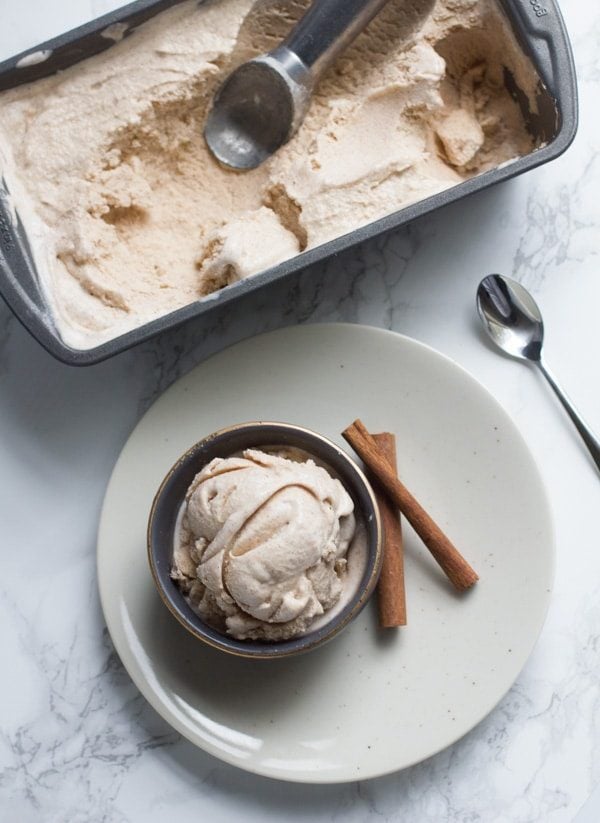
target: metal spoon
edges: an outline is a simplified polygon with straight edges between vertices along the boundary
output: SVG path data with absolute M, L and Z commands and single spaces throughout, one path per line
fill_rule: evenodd
M 366 26 L 388 0 L 315 0 L 283 43 L 271 52 L 242 64 L 230 74 L 216 94 L 203 131 L 205 139 L 215 158 L 225 165 L 238 170 L 249 170 L 260 165 L 295 134 L 307 112 L 313 88 L 324 71 Z
M 485 329 L 494 343 L 502 350 L 514 357 L 529 361 L 538 367 L 552 388 L 583 439 L 596 465 L 600 470 L 600 442 L 593 434 L 559 386 L 542 359 L 543 330 L 543 321 L 540 310 L 533 298 L 523 286 L 515 281 L 497 274 L 487 276 L 480 282 L 477 292 L 477 309 Z

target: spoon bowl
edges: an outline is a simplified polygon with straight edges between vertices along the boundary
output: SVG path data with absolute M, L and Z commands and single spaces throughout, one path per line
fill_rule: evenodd
M 543 321 L 540 310 L 532 296 L 520 283 L 503 277 L 498 274 L 487 275 L 480 283 L 477 292 L 477 309 L 485 329 L 492 340 L 498 347 L 513 357 L 535 361 L 540 360 L 544 333 Z
M 520 283 L 499 274 L 492 274 L 485 277 L 478 286 L 476 300 L 478 312 L 487 333 L 496 346 L 506 353 L 516 358 L 532 362 L 541 372 L 550 385 L 580 434 L 598 468 L 600 468 L 600 443 L 575 408 L 543 361 L 542 356 L 542 349 L 544 330 L 542 315 L 534 299 Z

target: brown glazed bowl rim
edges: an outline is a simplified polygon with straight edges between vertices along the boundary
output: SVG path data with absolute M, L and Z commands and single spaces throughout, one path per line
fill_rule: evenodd
M 362 610 L 373 593 L 380 573 L 383 556 L 383 530 L 376 497 L 363 471 L 348 454 L 329 439 L 307 428 L 293 424 L 268 421 L 252 421 L 223 428 L 201 439 L 180 456 L 166 474 L 153 499 L 147 527 L 147 549 L 150 568 L 156 588 L 163 602 L 182 626 L 194 636 L 211 647 L 239 657 L 255 659 L 278 659 L 295 655 L 317 648 L 339 634 Z M 367 540 L 367 559 L 365 571 L 355 594 L 341 611 L 319 629 L 282 641 L 237 640 L 210 627 L 191 608 L 170 575 L 175 521 L 187 489 L 196 473 L 215 457 L 225 457 L 245 448 L 260 448 L 279 445 L 299 448 L 330 466 L 337 475 L 350 495 L 365 527 Z

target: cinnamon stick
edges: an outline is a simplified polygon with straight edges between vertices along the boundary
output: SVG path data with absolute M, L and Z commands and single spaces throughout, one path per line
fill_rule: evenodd
M 479 579 L 477 574 L 433 520 L 398 478 L 395 472 L 379 449 L 375 441 L 361 421 L 357 419 L 342 434 L 343 436 L 381 483 L 389 497 L 406 517 L 449 579 L 458 590 L 468 589 Z
M 397 507 L 392 504 L 380 485 L 376 484 L 375 490 L 385 534 L 382 568 L 377 588 L 378 598 L 379 624 L 383 629 L 407 625 L 406 599 L 404 573 L 404 556 L 401 523 Z M 372 435 L 380 451 L 386 458 L 392 468 L 396 471 L 396 454 L 395 437 L 392 433 L 387 432 Z

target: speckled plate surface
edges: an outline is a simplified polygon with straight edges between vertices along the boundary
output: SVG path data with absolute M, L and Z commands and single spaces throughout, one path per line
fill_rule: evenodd
M 531 454 L 514 424 L 487 391 L 459 366 L 428 347 L 394 333 L 360 326 L 331 324 L 289 328 L 245 341 L 205 361 L 165 392 L 140 421 L 117 462 L 106 493 L 98 539 L 99 588 L 106 621 L 116 648 L 132 679 L 156 710 L 178 731 L 207 752 L 251 772 L 302 782 L 341 782 L 381 775 L 421 761 L 457 740 L 480 721 L 509 689 L 530 654 L 545 617 L 553 578 L 555 541 L 544 487 Z M 338 433 L 357 415 L 372 429 L 396 432 L 401 477 L 480 573 L 481 581 L 468 595 L 456 595 L 411 530 L 405 526 L 408 627 L 385 632 L 377 629 L 373 602 L 345 632 L 325 647 L 298 658 L 268 662 L 236 659 L 201 645 L 176 622 L 155 592 L 146 559 L 145 530 L 152 498 L 164 474 L 183 451 L 210 431 L 245 420 L 272 419 L 304 425 L 344 444 Z

